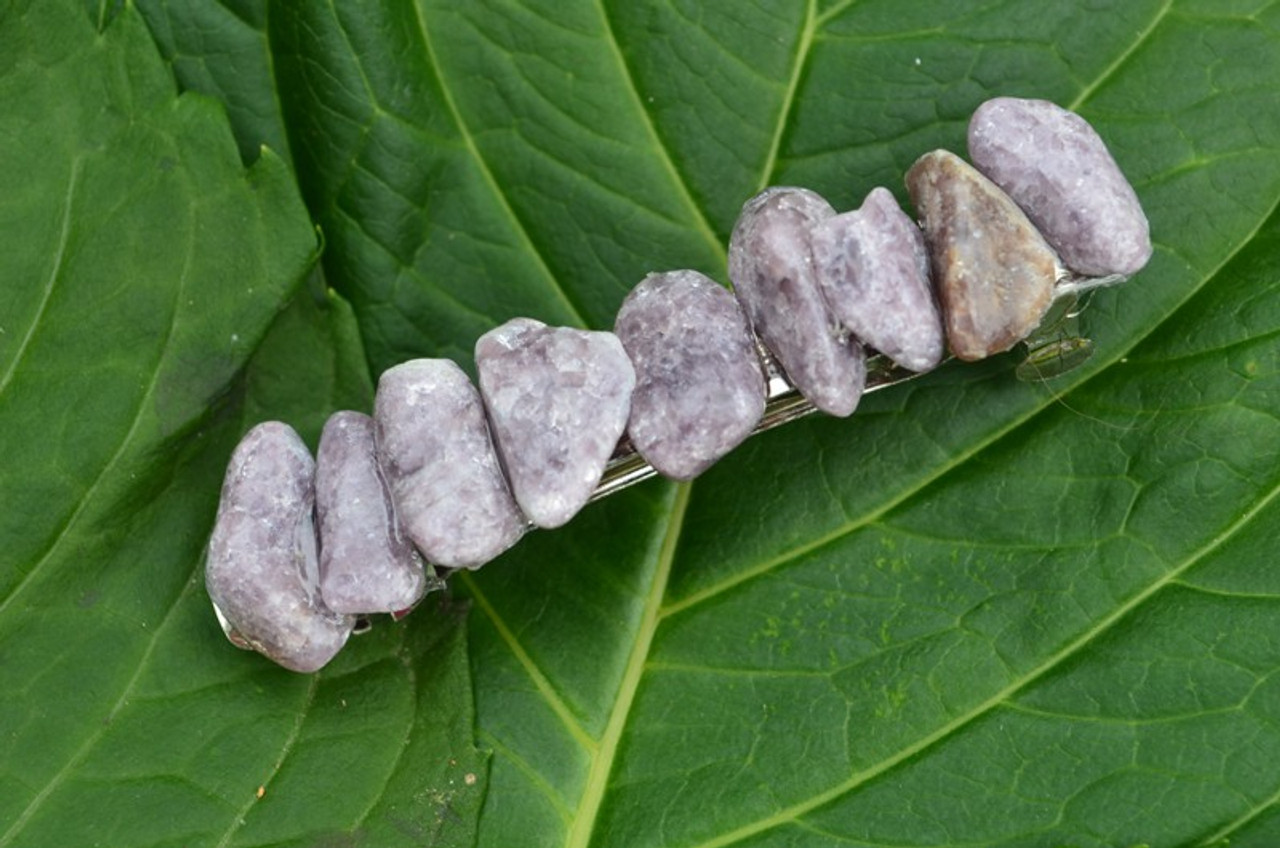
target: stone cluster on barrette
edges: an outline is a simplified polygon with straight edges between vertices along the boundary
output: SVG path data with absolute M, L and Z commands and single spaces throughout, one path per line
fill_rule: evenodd
M 476 569 L 515 544 L 529 527 L 560 527 L 590 500 L 656 472 L 676 480 L 691 480 L 753 433 L 812 410 L 850 416 L 864 391 L 937 367 L 947 349 L 961 360 L 978 360 L 1027 342 L 1032 367 L 1087 357 L 1087 341 L 1061 332 L 1079 291 L 1123 280 L 1143 267 L 1152 253 L 1147 222 L 1135 194 L 1096 132 L 1082 118 L 1047 101 L 1000 98 L 983 103 L 971 120 L 968 143 L 973 166 L 945 150 L 924 154 L 905 179 L 920 222 L 912 221 L 887 189 L 875 188 L 858 210 L 840 213 L 809 189 L 773 187 L 746 202 L 728 247 L 733 293 L 694 270 L 649 274 L 624 300 L 612 333 L 557 327 L 519 317 L 485 334 L 475 345 L 479 389 L 455 362 L 423 358 L 392 367 L 378 381 L 374 414 L 335 412 L 323 430 L 316 461 L 289 425 L 269 421 L 250 429 L 231 457 L 206 561 L 207 590 L 227 637 L 295 671 L 315 671 L 340 651 L 361 616 L 377 613 L 405 614 L 452 569 Z

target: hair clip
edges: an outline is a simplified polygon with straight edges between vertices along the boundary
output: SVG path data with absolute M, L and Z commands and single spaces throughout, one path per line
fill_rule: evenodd
M 694 270 L 649 274 L 624 300 L 612 332 L 553 327 L 521 317 L 488 332 L 475 345 L 479 387 L 451 360 L 416 359 L 388 369 L 379 380 L 373 416 L 339 411 L 326 423 L 315 462 L 290 426 L 268 421 L 249 430 L 231 457 L 207 556 L 205 584 L 227 638 L 298 672 L 316 671 L 332 658 L 369 613 L 405 614 L 454 569 L 476 569 L 508 549 L 530 528 L 562 526 L 585 504 L 655 475 L 690 481 L 747 437 L 816 411 L 847 417 L 863 395 L 937 367 L 945 353 L 971 362 L 1024 345 L 1020 379 L 1055 377 L 1086 361 L 1093 348 L 1077 327 L 1082 294 L 1126 279 L 1145 265 L 1151 252 L 1147 221 L 1133 191 L 1095 131 L 1080 117 L 1047 101 L 996 98 L 976 110 L 967 137 L 972 166 L 948 151 L 927 152 L 909 169 L 905 183 L 921 221 L 912 221 L 887 189 L 875 188 L 858 210 L 839 213 L 812 190 L 770 187 L 745 203 L 728 248 L 733 293 Z

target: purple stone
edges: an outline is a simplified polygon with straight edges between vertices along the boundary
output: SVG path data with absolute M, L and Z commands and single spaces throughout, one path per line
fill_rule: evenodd
M 944 345 L 941 318 L 930 287 L 928 259 L 920 229 L 902 210 L 888 189 L 878 188 L 872 190 L 860 209 L 827 218 L 817 225 L 812 236 L 814 258 L 822 291 L 833 314 L 857 339 L 882 353 L 904 368 L 919 372 L 934 368 L 941 360 Z
M 316 482 L 316 510 L 320 539 L 319 573 L 321 593 L 327 606 L 336 612 L 357 614 L 404 611 L 414 606 L 425 592 L 427 580 L 421 559 L 399 524 L 394 503 L 385 485 L 376 458 L 373 418 L 358 412 L 340 411 L 331 416 L 324 427 L 317 455 Z
M 316 534 L 313 519 L 315 465 L 309 451 L 293 429 L 280 422 L 262 422 L 247 433 L 233 453 L 224 480 L 215 526 L 209 543 L 206 567 L 206 587 L 232 641 L 253 648 L 287 669 L 310 673 L 324 666 L 344 645 L 354 624 L 354 618 L 336 613 L 326 606 L 319 590 Z
M 515 499 L 529 520 L 544 529 L 564 525 L 585 505 L 598 484 L 626 424 L 636 375 L 619 339 L 613 333 L 548 326 L 532 319 L 517 318 L 483 335 L 476 344 L 475 353 L 480 389 Z
M 921 157 L 908 172 L 906 182 L 913 201 L 922 218 L 950 348 L 962 360 L 978 360 L 1013 347 L 1039 325 L 1051 302 L 1057 267 L 1055 255 L 1020 209 L 995 185 L 954 154 L 939 149 Z
M 1136 195 L 1100 137 L 1083 118 L 1048 101 L 998 97 L 981 105 L 970 121 L 967 146 L 975 166 L 999 186 L 1025 211 L 1069 268 L 1079 274 L 1097 276 L 1134 274 L 1148 263 L 1152 250 L 1148 223 Z
M 614 327 L 635 367 L 637 382 L 632 398 L 628 431 L 634 447 L 660 473 L 677 480 L 691 480 L 746 438 L 764 414 L 766 388 L 751 330 L 735 297 L 728 290 L 696 271 L 682 270 L 648 275 L 625 299 Z
M 452 360 L 420 359 L 406 362 L 385 371 L 379 381 L 375 402 L 375 434 L 379 462 L 406 532 L 429 561 L 450 568 L 478 568 L 512 546 L 524 534 L 525 521 L 512 498 L 497 461 L 480 397 L 465 373 Z
M 734 229 L 729 248 L 729 275 L 755 330 L 775 356 L 790 380 L 816 407 L 831 415 L 848 417 L 856 407 L 866 382 L 865 359 L 862 347 L 844 331 L 826 307 L 816 277 L 809 234 L 817 224 L 835 214 L 831 206 L 817 194 L 806 189 L 774 187 L 747 201 Z

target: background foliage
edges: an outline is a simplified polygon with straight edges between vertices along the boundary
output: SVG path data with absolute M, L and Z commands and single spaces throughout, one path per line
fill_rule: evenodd
M 0 846 L 132 845 L 1082 846 L 1273 845 L 1280 840 L 1280 578 L 1271 563 L 1278 527 L 1280 274 L 1280 9 L 1261 0 L 978 0 L 903 3 L 884 0 L 505 0 L 270 4 L 257 0 L 137 0 L 133 4 L 11 0 L 0 6 L 0 685 Z M 606 329 L 624 294 L 648 271 L 693 266 L 724 280 L 724 245 L 741 202 L 767 184 L 804 184 L 850 209 L 876 184 L 895 190 L 915 157 L 939 145 L 962 151 L 967 115 L 992 94 L 1045 97 L 1081 111 L 1108 141 L 1150 213 L 1157 255 L 1137 279 L 1095 297 L 1084 319 L 1100 350 L 1088 366 L 1044 387 L 1017 383 L 1006 358 L 940 370 L 867 398 L 851 420 L 809 419 L 753 440 L 691 486 L 653 482 L 591 507 L 565 529 L 536 534 L 399 625 L 382 624 L 317 676 L 294 675 L 226 645 L 208 609 L 200 568 L 224 464 L 239 434 L 261 419 L 284 418 L 313 440 L 329 411 L 368 407 L 376 374 L 413 355 L 469 359 L 477 335 L 514 316 Z

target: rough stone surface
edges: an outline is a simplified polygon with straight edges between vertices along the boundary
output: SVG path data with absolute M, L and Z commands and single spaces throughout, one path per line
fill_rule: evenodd
M 394 505 L 377 466 L 373 418 L 358 412 L 342 411 L 333 414 L 325 424 L 318 448 L 316 474 L 316 511 L 320 543 L 319 569 L 321 594 L 327 606 L 336 612 L 356 614 L 394 612 L 410 609 L 421 599 L 427 585 L 422 560 L 399 524 Z
M 865 384 L 865 357 L 861 345 L 851 339 L 828 310 L 817 283 L 809 234 L 818 223 L 836 213 L 819 195 L 801 188 L 774 187 L 747 201 L 734 229 L 729 248 L 729 275 L 757 334 L 772 351 L 794 386 L 818 408 L 829 414 L 844 417 L 854 412 Z
M 313 519 L 315 464 L 306 446 L 288 424 L 267 421 L 249 430 L 233 453 L 224 480 L 215 526 L 209 543 L 206 567 L 206 584 L 211 599 L 230 629 L 228 636 L 292 670 L 307 673 L 321 668 L 343 647 L 354 624 L 354 618 L 333 612 L 324 604 L 319 589 L 316 534 Z
M 998 97 L 983 104 L 972 117 L 968 133 L 968 149 L 975 166 L 999 186 L 1026 212 L 1068 268 L 1086 276 L 1131 275 L 1145 266 L 1152 252 L 1148 223 L 1136 195 L 1100 137 L 1083 118 L 1048 101 Z
M 1011 348 L 1037 327 L 1051 302 L 1056 272 L 1056 256 L 1024 214 L 999 188 L 954 154 L 941 150 L 922 155 L 905 177 L 914 205 L 921 216 L 951 350 L 961 360 L 977 360 Z
M 881 352 L 902 367 L 915 371 L 927 371 L 940 363 L 944 345 L 941 318 L 930 285 L 928 260 L 922 234 L 887 189 L 877 188 L 871 191 L 860 209 L 826 218 L 816 226 L 812 237 L 814 258 L 822 291 L 833 314 L 857 339 Z
M 659 473 L 677 480 L 691 480 L 744 440 L 764 414 L 766 387 L 749 324 L 735 297 L 726 289 L 696 271 L 684 270 L 649 275 L 625 298 L 614 327 L 636 370 L 637 384 L 633 393 L 628 431 L 634 447 Z
M 379 462 L 406 532 L 429 561 L 450 568 L 477 568 L 502 553 L 520 538 L 525 528 L 524 519 L 512 498 L 492 444 L 481 398 L 465 373 L 454 362 L 444 359 L 417 359 L 394 366 L 380 377 L 375 402 L 375 433 Z
M 627 423 L 635 374 L 622 345 L 614 333 L 559 327 L 553 328 L 532 319 L 517 318 L 480 337 L 474 350 L 480 388 L 494 433 L 494 438 L 517 503 L 532 523 L 545 528 L 559 527 L 569 520 L 588 502 Z

